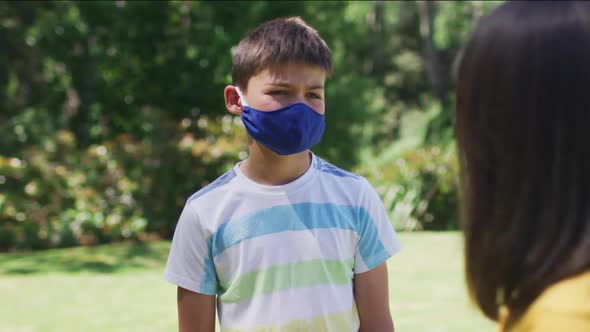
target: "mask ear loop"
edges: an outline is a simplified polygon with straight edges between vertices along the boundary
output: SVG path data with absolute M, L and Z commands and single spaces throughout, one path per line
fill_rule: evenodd
M 247 107 L 248 105 L 239 87 L 236 86 L 235 88 L 240 98 L 241 103 L 243 107 Z

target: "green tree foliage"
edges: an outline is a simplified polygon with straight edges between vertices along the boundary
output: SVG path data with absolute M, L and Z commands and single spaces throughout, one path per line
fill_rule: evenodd
M 224 86 L 231 83 L 231 49 L 248 30 L 269 19 L 293 15 L 302 16 L 324 36 L 334 53 L 334 73 L 327 85 L 328 125 L 324 141 L 313 151 L 338 165 L 364 173 L 386 194 L 393 185 L 417 186 L 439 185 L 440 180 L 411 180 L 426 177 L 423 172 L 411 177 L 390 169 L 401 158 L 437 148 L 447 151 L 452 139 L 452 64 L 475 19 L 495 5 L 487 2 L 347 2 L 325 1 L 303 2 L 279 1 L 154 2 L 140 1 L 0 1 L 0 249 L 35 248 L 98 243 L 130 238 L 141 239 L 154 235 L 170 237 L 185 198 L 246 156 L 245 136 L 240 121 L 225 112 L 222 93 Z M 432 215 L 432 220 L 443 219 L 444 228 L 454 227 L 454 202 L 439 204 L 435 212 L 418 210 L 415 220 Z M 425 169 L 421 158 L 414 168 Z M 420 188 L 418 196 L 432 191 Z M 427 162 L 438 163 L 435 156 Z

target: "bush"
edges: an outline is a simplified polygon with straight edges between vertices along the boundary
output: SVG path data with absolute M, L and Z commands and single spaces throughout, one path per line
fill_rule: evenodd
M 458 228 L 457 217 L 457 192 L 458 164 L 452 147 L 445 150 L 438 146 L 431 145 L 406 151 L 393 161 L 385 164 L 372 171 L 363 170 L 367 177 L 380 195 L 394 225 L 399 230 L 450 230 Z
M 202 116 L 196 121 L 186 117 L 179 125 L 167 119 L 158 119 L 161 132 L 153 137 L 151 142 L 141 141 L 125 133 L 83 149 L 79 147 L 72 131 L 59 130 L 52 136 L 46 136 L 41 145 L 27 147 L 19 157 L 0 156 L 0 250 L 25 249 L 37 249 L 78 245 L 90 245 L 130 239 L 142 239 L 155 236 L 168 237 L 173 231 L 178 215 L 188 195 L 207 184 L 207 180 L 215 178 L 219 169 L 230 168 L 239 157 L 244 157 L 243 133 L 238 122 L 228 116 L 212 119 Z
M 3 225 L 0 233 L 2 250 L 14 247 L 22 249 L 34 249 L 81 244 L 92 244 L 105 242 L 111 239 L 132 238 L 145 229 L 146 221 L 143 217 L 141 207 L 137 206 L 134 196 L 140 184 L 129 177 L 116 158 L 113 150 L 124 146 L 115 146 L 112 142 L 101 145 L 94 145 L 80 151 L 75 148 L 74 136 L 68 131 L 59 131 L 54 139 L 46 139 L 42 147 L 31 147 L 25 150 L 21 158 L 13 158 L 0 157 L 0 174 L 3 174 L 5 193 L 0 196 L 0 217 Z

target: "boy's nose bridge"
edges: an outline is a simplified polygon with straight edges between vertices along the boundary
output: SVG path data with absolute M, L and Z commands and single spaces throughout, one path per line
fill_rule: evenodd
M 305 104 L 306 105 L 317 113 L 320 114 L 325 114 L 321 110 L 317 110 L 315 106 L 310 103 L 306 96 L 308 92 L 308 91 L 307 87 L 303 86 L 299 87 L 299 86 L 293 88 L 291 95 L 289 99 L 289 105 L 293 105 L 299 103 Z
M 297 94 L 294 103 L 302 103 L 307 104 L 305 98 L 305 92 L 302 92 Z M 309 104 L 308 106 L 310 106 Z
M 303 103 L 309 106 L 310 106 L 307 102 L 306 104 L 305 95 L 305 91 L 303 90 L 298 89 L 294 91 L 293 91 L 291 95 L 288 100 L 288 101 L 290 105 L 298 103 Z

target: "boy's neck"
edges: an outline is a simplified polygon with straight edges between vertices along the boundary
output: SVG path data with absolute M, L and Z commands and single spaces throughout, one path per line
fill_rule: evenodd
M 312 155 L 309 151 L 304 151 L 296 154 L 283 156 L 275 153 L 255 143 L 250 146 L 248 159 L 240 165 L 240 170 L 250 179 L 259 184 L 274 186 L 287 184 L 295 180 L 304 174 L 310 167 Z

